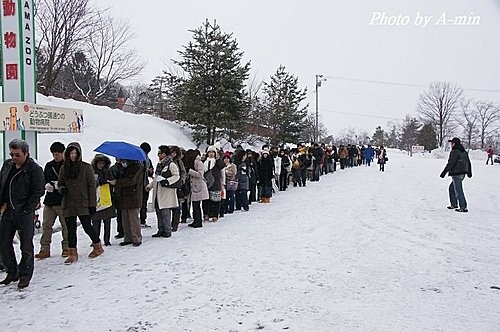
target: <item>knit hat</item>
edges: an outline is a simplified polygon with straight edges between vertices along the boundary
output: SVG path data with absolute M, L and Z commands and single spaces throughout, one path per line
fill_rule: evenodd
M 269 149 L 265 148 L 261 151 L 261 155 L 268 154 L 269 156 Z
M 212 145 L 207 148 L 207 153 L 209 152 L 213 152 L 217 153 L 217 148 L 216 150 L 215 146 Z
M 226 158 L 232 159 L 230 158 L 232 157 L 230 151 L 229 153 L 228 151 L 223 154 L 223 159 Z

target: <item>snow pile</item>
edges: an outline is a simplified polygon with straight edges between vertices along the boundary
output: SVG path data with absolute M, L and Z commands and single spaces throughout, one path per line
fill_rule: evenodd
M 127 113 L 120 110 L 102 106 L 97 106 L 73 100 L 66 100 L 53 97 L 46 97 L 39 94 L 37 98 L 39 104 L 80 109 L 84 110 L 84 120 L 83 133 L 79 134 L 62 133 L 58 134 L 38 134 L 38 160 L 42 166 L 48 161 L 52 159 L 49 149 L 51 142 L 60 141 L 66 145 L 73 141 L 81 142 L 84 161 L 90 161 L 95 154 L 94 149 L 104 141 L 125 141 L 137 145 L 145 141 L 151 145 L 152 153 L 148 156 L 155 161 L 156 148 L 161 144 L 178 145 L 187 149 L 196 147 L 191 140 L 190 134 L 175 123 L 144 114 L 140 115 Z

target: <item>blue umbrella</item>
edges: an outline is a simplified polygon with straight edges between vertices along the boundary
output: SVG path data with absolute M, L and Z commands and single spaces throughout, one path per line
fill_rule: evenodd
M 98 152 L 115 157 L 120 159 L 137 160 L 146 160 L 146 155 L 142 149 L 138 146 L 125 142 L 104 141 L 99 147 L 97 147 L 94 151 Z

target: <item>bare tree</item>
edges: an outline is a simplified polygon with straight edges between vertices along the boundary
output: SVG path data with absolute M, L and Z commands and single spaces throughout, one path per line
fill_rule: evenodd
M 499 128 L 496 124 L 500 117 L 500 109 L 494 106 L 492 102 L 488 103 L 479 101 L 480 102 L 475 103 L 476 112 L 478 120 L 479 126 L 479 132 L 481 147 L 484 150 L 486 138 L 498 132 Z
M 471 106 L 472 100 L 465 100 L 460 103 L 461 113 L 463 121 L 459 121 L 460 126 L 461 126 L 466 137 L 467 147 L 469 149 L 471 149 L 473 139 L 475 138 L 478 132 L 478 117 L 476 111 L 472 110 Z
M 420 114 L 422 123 L 430 123 L 435 126 L 438 137 L 438 142 L 439 146 L 443 146 L 444 140 L 452 128 L 452 120 L 458 106 L 463 97 L 463 90 L 455 85 L 448 82 L 434 82 L 430 84 L 429 89 L 420 95 L 419 101 L 417 106 L 417 110 Z
M 134 37 L 130 25 L 127 21 L 119 20 L 98 12 L 95 23 L 88 31 L 85 48 L 89 59 L 95 72 L 98 88 L 95 92 L 94 96 L 98 98 L 107 92 L 109 87 L 115 83 L 135 78 L 142 71 L 145 66 L 144 62 L 140 60 L 135 49 L 131 48 L 129 44 Z
M 37 67 L 39 80 L 38 84 L 41 90 L 46 94 L 50 94 L 61 71 L 66 62 L 72 54 L 78 47 L 82 40 L 87 37 L 86 32 L 93 23 L 93 12 L 90 4 L 90 0 L 37 0 L 36 7 L 36 25 L 38 32 L 37 51 L 44 65 Z

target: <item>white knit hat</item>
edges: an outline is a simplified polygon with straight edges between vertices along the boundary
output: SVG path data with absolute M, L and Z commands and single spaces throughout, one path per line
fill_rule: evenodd
M 215 146 L 212 145 L 207 148 L 207 153 L 209 152 L 213 152 L 217 153 L 217 148 L 216 150 Z

